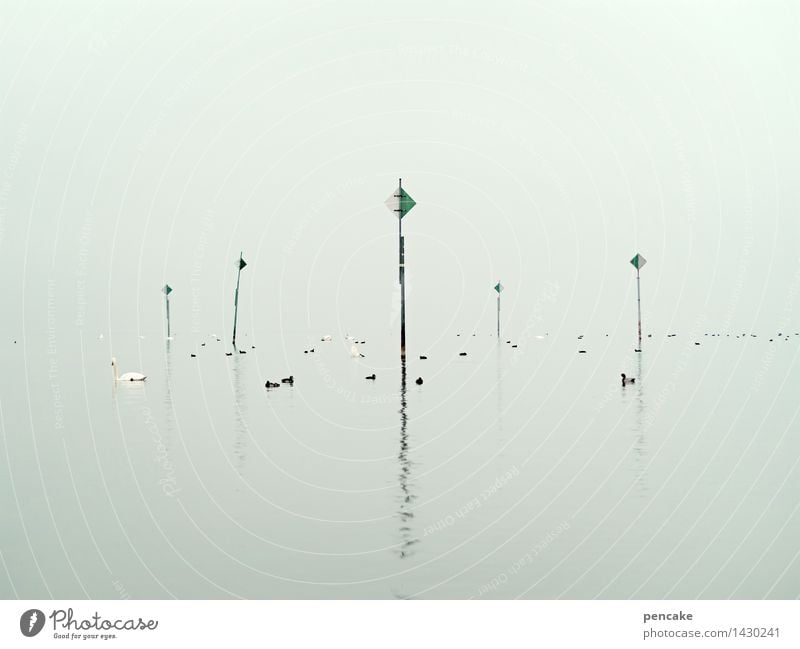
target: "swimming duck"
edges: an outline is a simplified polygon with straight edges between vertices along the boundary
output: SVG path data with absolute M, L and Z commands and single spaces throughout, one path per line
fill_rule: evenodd
M 624 386 L 628 384 L 632 384 L 635 383 L 635 378 L 627 378 L 625 373 L 621 373 L 621 377 L 622 385 Z
M 280 387 L 280 384 L 278 383 L 272 382 L 268 380 L 265 384 L 265 387 L 268 388 L 275 388 Z
M 422 377 L 418 377 L 415 382 L 417 386 L 418 385 L 422 385 L 423 384 L 423 380 Z
M 281 379 L 281 383 L 289 384 L 293 384 L 294 382 L 294 380 L 293 375 L 290 375 L 289 377 Z
M 374 372 L 373 374 L 365 377 L 365 379 L 370 380 L 375 380 L 376 378 L 376 376 Z

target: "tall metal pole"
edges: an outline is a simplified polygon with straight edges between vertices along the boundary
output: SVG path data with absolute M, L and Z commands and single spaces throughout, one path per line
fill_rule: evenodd
M 636 278 L 637 282 L 637 296 L 638 318 L 638 348 L 641 349 L 642 337 L 642 327 L 641 308 L 640 285 L 640 271 L 637 265 L 637 274 Z
M 166 317 L 167 325 L 167 339 L 169 340 L 171 337 L 171 331 L 169 302 L 169 295 L 173 289 L 168 285 L 170 284 L 165 284 L 161 291 L 165 294 Z
M 242 267 L 242 257 L 243 251 L 240 251 L 240 258 L 238 266 L 237 281 L 235 293 L 235 307 L 233 328 L 233 332 L 232 343 L 235 348 L 236 341 L 236 332 L 238 313 L 238 300 L 240 280 L 241 273 Z
M 405 357 L 406 351 L 406 339 L 405 296 L 405 277 L 404 254 L 404 239 L 402 233 L 402 211 L 398 217 L 399 233 L 399 277 L 401 297 L 401 357 Z M 399 182 L 399 190 L 402 190 L 402 180 L 400 177 Z
M 503 289 L 504 288 L 499 280 L 498 281 L 494 288 L 497 293 L 497 335 L 498 343 L 500 340 L 500 311 L 501 309 L 500 296 Z

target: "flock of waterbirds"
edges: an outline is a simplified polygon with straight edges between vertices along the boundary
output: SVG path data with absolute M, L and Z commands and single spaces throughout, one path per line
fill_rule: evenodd
M 146 375 L 136 372 L 127 372 L 119 376 L 116 363 L 116 358 L 111 358 L 115 381 L 146 381 Z M 365 358 L 358 345 L 366 344 L 366 340 L 358 340 L 349 334 L 345 334 L 344 340 L 350 344 L 350 357 L 355 358 Z M 265 381 L 264 387 L 268 389 L 278 388 L 282 385 L 294 386 L 294 375 L 283 378 L 279 382 L 270 380 Z M 320 338 L 320 342 L 327 343 L 334 341 L 332 334 L 325 334 Z M 378 376 L 374 373 L 365 377 L 366 380 L 376 380 Z M 315 347 L 303 350 L 303 354 L 315 353 Z M 418 377 L 415 381 L 416 385 L 421 385 L 425 382 L 422 377 Z M 209 336 L 217 342 L 223 342 L 215 333 Z M 190 352 L 190 358 L 198 358 L 198 352 Z M 419 360 L 428 360 L 428 355 L 420 355 Z M 234 356 L 234 352 L 228 351 L 224 353 L 228 357 Z M 238 354 L 246 354 L 246 350 L 238 349 Z M 458 352 L 461 357 L 467 356 L 467 352 Z M 206 342 L 201 342 L 200 347 L 206 347 Z M 250 349 L 255 349 L 255 345 L 251 345 Z M 101 333 L 99 340 L 104 339 Z M 517 348 L 517 343 L 511 346 Z M 510 339 L 506 343 L 511 344 Z M 172 336 L 167 339 L 172 340 Z
M 146 376 L 138 372 L 127 372 L 120 375 L 117 367 L 116 358 L 111 359 L 115 382 L 145 381 Z M 358 340 L 349 334 L 345 334 L 344 341 L 350 344 L 350 357 L 355 358 L 365 358 L 359 346 L 366 344 L 366 340 Z M 744 333 L 705 333 L 703 337 L 741 339 L 758 338 L 758 334 L 742 332 Z M 263 386 L 269 390 L 283 386 L 293 386 L 295 381 L 293 374 L 278 381 L 267 380 Z M 767 338 L 768 342 L 782 341 L 789 341 L 792 334 L 779 332 Z M 635 383 L 635 377 L 630 377 L 621 372 L 621 382 L 623 386 Z M 320 337 L 320 343 L 329 343 L 334 341 L 334 337 L 330 334 L 326 334 Z M 316 353 L 316 347 L 312 347 L 303 350 L 303 354 Z M 512 348 L 518 348 L 518 344 L 509 339 L 504 341 Z M 377 376 L 374 372 L 363 378 L 373 381 L 377 380 Z M 223 342 L 217 335 L 211 333 L 211 338 L 218 342 Z M 667 333 L 666 338 L 676 338 L 678 333 Z M 418 377 L 415 382 L 418 386 L 424 383 L 422 377 Z M 190 352 L 190 358 L 197 358 L 199 352 Z M 578 354 L 587 354 L 587 349 L 577 349 Z M 469 354 L 465 351 L 460 351 L 457 356 L 464 357 Z M 577 341 L 584 341 L 585 335 L 581 334 L 577 336 Z M 419 360 L 428 360 L 428 355 L 419 355 Z M 247 354 L 245 349 L 237 349 L 238 354 Z M 536 338 L 542 339 L 550 335 L 547 333 L 543 336 L 539 334 Z M 226 350 L 225 355 L 229 357 L 235 354 Z M 702 342 L 694 341 L 694 346 L 700 346 Z M 206 342 L 201 342 L 200 348 L 206 347 Z M 800 332 L 794 332 L 793 336 L 800 336 Z M 636 348 L 633 352 L 641 352 L 641 348 Z M 648 333 L 647 338 L 652 339 L 653 335 Z M 255 345 L 251 345 L 249 349 L 256 349 Z M 99 340 L 104 339 L 101 333 Z M 610 336 L 606 332 L 605 337 Z

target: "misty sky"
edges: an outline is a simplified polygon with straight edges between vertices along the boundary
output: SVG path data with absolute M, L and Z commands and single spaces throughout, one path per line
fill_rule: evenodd
M 236 258 L 244 250 L 241 323 L 245 329 L 391 332 L 396 295 L 397 223 L 383 204 L 399 178 L 418 204 L 404 222 L 407 249 L 409 319 L 411 332 L 494 330 L 494 283 L 501 278 L 507 330 L 606 331 L 635 326 L 634 270 L 627 262 L 638 250 L 649 260 L 641 275 L 647 326 L 680 329 L 705 318 L 711 330 L 769 331 L 799 324 L 800 256 L 800 94 L 798 5 L 788 2 L 401 2 L 82 2 L 4 1 L 0 6 L 0 267 L 4 281 L 0 326 L 6 339 L 45 331 L 49 290 L 60 331 L 160 331 L 163 282 L 173 285 L 173 328 L 178 333 L 224 331 L 230 324 Z

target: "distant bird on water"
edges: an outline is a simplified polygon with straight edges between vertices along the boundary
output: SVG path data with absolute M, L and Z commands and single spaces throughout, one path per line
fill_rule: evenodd
M 374 380 L 376 379 L 376 375 L 374 372 L 373 374 L 365 377 L 366 380 Z
M 352 345 L 351 348 L 350 352 L 352 357 L 356 358 L 357 357 L 364 357 L 364 354 L 362 354 L 356 345 Z
M 293 375 L 290 375 L 289 377 L 281 379 L 281 383 L 293 385 L 294 381 Z
M 621 381 L 623 386 L 635 383 L 635 378 L 628 378 L 625 373 L 621 373 Z
M 272 382 L 268 380 L 265 384 L 265 387 L 268 388 L 275 388 L 280 387 L 280 383 L 278 383 Z
M 112 357 L 111 363 L 114 373 L 114 377 L 116 381 L 122 381 L 126 382 L 131 381 L 144 381 L 146 378 L 146 376 L 140 373 L 136 372 L 127 372 L 121 375 L 118 374 L 118 370 L 115 357 Z
M 415 382 L 417 386 L 418 385 L 422 385 L 423 384 L 423 380 L 422 377 L 418 377 Z

